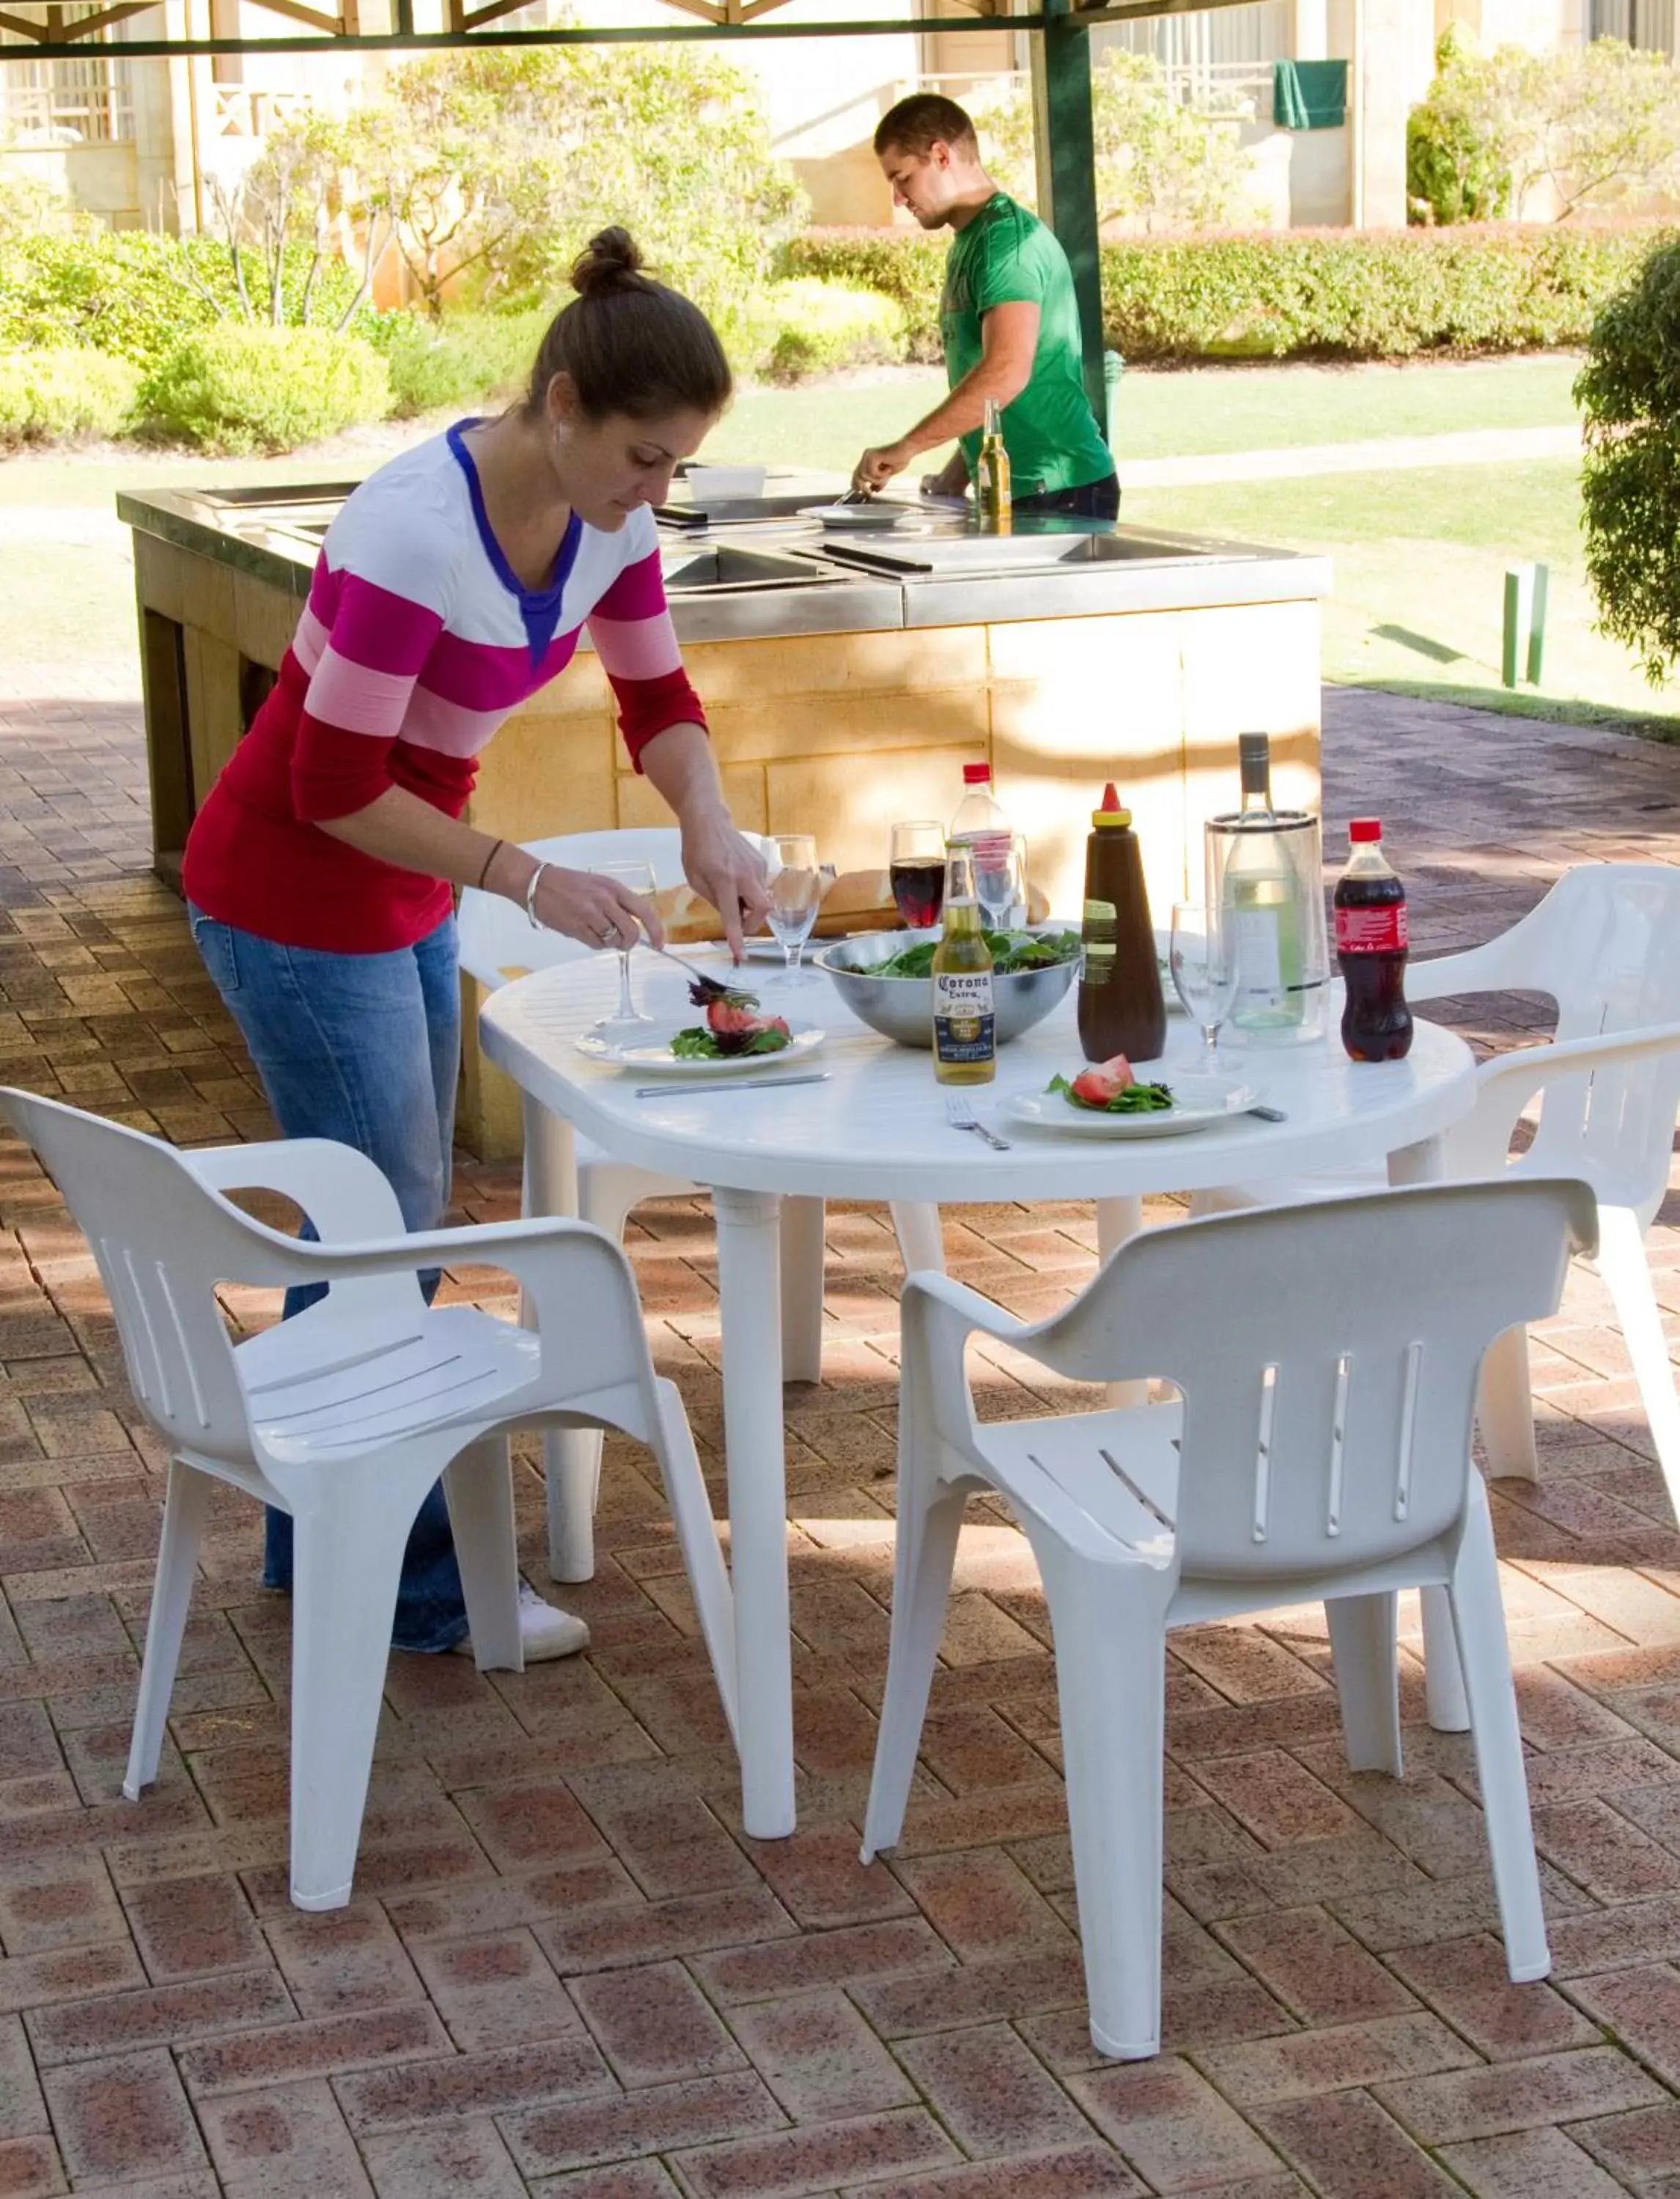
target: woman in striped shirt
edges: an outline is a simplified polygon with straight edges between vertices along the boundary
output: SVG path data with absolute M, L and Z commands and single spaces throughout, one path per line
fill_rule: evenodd
M 646 277 L 624 230 L 597 236 L 572 274 L 577 295 L 546 332 L 523 403 L 493 420 L 465 422 L 388 463 L 353 492 L 329 529 L 302 615 L 273 691 L 196 816 L 182 872 L 195 939 L 255 1062 L 283 1135 L 334 1137 L 369 1154 L 392 1181 L 409 1229 L 435 1228 L 449 1199 L 460 1032 L 453 887 L 474 884 L 525 906 L 537 923 L 602 948 L 662 936 L 653 907 L 609 878 L 548 866 L 461 822 L 481 751 L 501 720 L 567 666 L 584 625 L 615 693 L 627 750 L 678 816 L 688 882 L 721 911 L 732 947 L 767 907 L 761 865 L 728 817 L 697 697 L 685 674 L 662 589 L 652 505 L 666 498 L 676 463 L 696 452 L 731 395 L 731 373 L 715 331 L 693 304 Z M 394 1630 L 395 1647 L 438 1652 L 464 1642 L 465 1608 L 441 1488 L 433 1489 L 409 1538 Z M 528 1661 L 582 1648 L 588 1630 L 522 1589 L 521 1619 Z M 265 1580 L 290 1589 L 291 1521 L 270 1512 Z M 289 1292 L 288 1316 L 319 1293 Z

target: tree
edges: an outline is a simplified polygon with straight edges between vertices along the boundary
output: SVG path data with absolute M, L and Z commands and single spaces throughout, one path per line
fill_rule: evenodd
M 628 226 L 662 278 L 685 290 L 724 327 L 746 316 L 771 273 L 774 251 L 803 209 L 791 172 L 774 158 L 754 83 L 728 60 L 688 47 L 487 49 L 426 58 L 392 72 L 385 100 L 351 118 L 348 145 L 366 200 L 391 219 L 402 255 L 429 312 L 440 312 L 446 287 L 464 287 L 486 302 L 552 296 L 590 234 L 611 223 Z
M 1438 72 L 1426 100 L 1411 113 L 1408 137 L 1409 188 L 1416 218 L 1447 222 L 1527 213 L 1542 186 L 1549 186 L 1560 219 L 1580 213 L 1601 213 L 1680 186 L 1680 73 L 1665 55 L 1608 39 L 1540 55 L 1506 44 L 1484 57 L 1461 32 L 1450 29 L 1438 50 Z
M 1583 481 L 1583 516 L 1589 577 L 1598 604 L 1600 629 L 1639 653 L 1653 685 L 1668 679 L 1680 658 L 1680 238 L 1670 237 L 1652 252 L 1636 283 L 1601 312 L 1590 339 L 1588 361 L 1575 385 L 1575 399 L 1583 411 L 1586 450 Z
M 1145 230 L 1243 225 L 1255 217 L 1253 169 L 1239 131 L 1249 110 L 1234 106 L 1212 114 L 1192 109 L 1170 97 L 1160 64 L 1151 55 L 1116 50 L 1105 55 L 1093 73 L 1093 125 L 1100 223 Z M 1014 85 L 1006 95 L 977 111 L 987 165 L 1010 194 L 1031 206 L 1036 195 L 1031 101 L 1024 87 Z
M 372 272 L 390 232 L 376 212 L 362 207 L 364 236 L 359 279 L 353 291 L 329 273 L 341 263 L 337 233 L 347 225 L 353 229 L 355 212 L 344 189 L 346 147 L 342 131 L 318 118 L 308 116 L 269 136 L 260 158 L 230 186 L 213 177 L 210 189 L 221 226 L 240 319 L 275 326 L 310 325 L 318 306 L 336 332 L 347 328 L 371 288 Z M 226 311 L 215 286 L 189 257 L 182 261 L 182 278 L 223 314 Z M 259 278 L 254 298 L 251 277 Z

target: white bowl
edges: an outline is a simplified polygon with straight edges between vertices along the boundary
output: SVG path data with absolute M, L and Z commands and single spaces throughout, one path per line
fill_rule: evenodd
M 685 481 L 697 502 L 703 502 L 709 498 L 724 500 L 754 499 L 762 494 L 768 469 L 762 466 L 690 466 L 685 473 Z

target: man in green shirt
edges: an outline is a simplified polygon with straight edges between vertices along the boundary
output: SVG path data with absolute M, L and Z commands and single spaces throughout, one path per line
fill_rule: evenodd
M 1110 452 L 1100 432 L 1084 388 L 1080 322 L 1071 273 L 1060 242 L 1035 216 L 999 190 L 981 164 L 974 124 L 960 105 L 937 94 L 915 94 L 894 105 L 876 129 L 874 150 L 895 196 L 925 230 L 952 228 L 940 320 L 950 393 L 942 403 L 893 444 L 866 449 L 854 470 L 854 487 L 875 492 L 925 452 L 958 436 L 959 451 L 939 473 L 923 479 L 930 493 L 963 494 L 974 474 L 987 401 L 1000 403 L 1015 511 L 1057 511 L 1106 519 L 1117 515 L 1120 495 Z

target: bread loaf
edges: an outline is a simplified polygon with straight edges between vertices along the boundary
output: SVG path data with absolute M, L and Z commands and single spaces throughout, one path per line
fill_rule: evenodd
M 843 872 L 829 883 L 813 930 L 817 937 L 833 938 L 860 931 L 897 930 L 901 923 L 892 895 L 890 873 L 884 869 Z M 665 925 L 668 940 L 674 945 L 720 940 L 724 936 L 722 922 L 716 908 L 685 884 L 660 890 L 651 898 Z M 1030 890 L 1028 920 L 1034 925 L 1044 922 L 1048 916 L 1048 901 L 1035 887 Z

